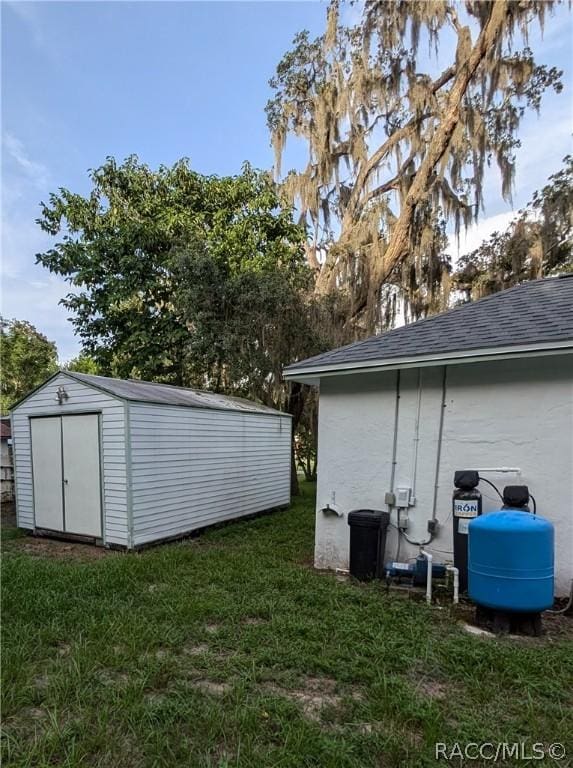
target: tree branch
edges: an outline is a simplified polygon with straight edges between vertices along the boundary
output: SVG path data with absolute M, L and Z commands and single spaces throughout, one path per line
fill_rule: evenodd
M 360 199 L 364 195 L 369 177 L 398 143 L 406 138 L 413 129 L 433 115 L 428 112 L 414 117 L 388 137 L 386 141 L 376 150 L 360 169 L 354 182 L 351 194 L 342 218 L 340 242 L 343 243 L 356 219 L 358 211 L 363 209 L 366 202 L 360 203 Z M 337 258 L 336 248 L 332 253 L 329 251 L 316 281 L 316 290 L 318 294 L 326 293 L 331 289 L 334 278 L 334 270 Z M 431 91 L 434 95 L 455 76 L 457 68 L 453 65 L 445 70 L 430 86 Z M 394 178 L 391 184 L 395 184 Z
M 382 285 L 405 255 L 408 247 L 410 228 L 416 208 L 426 193 L 430 176 L 446 151 L 454 131 L 460 120 L 462 103 L 470 82 L 476 71 L 498 38 L 501 31 L 508 12 L 508 7 L 505 0 L 494 0 L 489 17 L 463 65 L 459 67 L 449 94 L 443 118 L 429 143 L 426 154 L 417 172 L 413 183 L 405 200 L 383 257 L 377 265 L 371 278 L 369 299 L 371 303 L 378 295 Z M 363 309 L 365 305 L 357 308 L 356 314 Z

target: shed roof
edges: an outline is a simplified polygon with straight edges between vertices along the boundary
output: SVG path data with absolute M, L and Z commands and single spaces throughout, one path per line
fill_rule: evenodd
M 509 289 L 457 307 L 445 312 L 387 332 L 289 365 L 284 372 L 286 378 L 296 378 L 298 374 L 317 374 L 323 371 L 361 367 L 390 365 L 406 358 L 411 362 L 432 356 L 435 362 L 453 357 L 458 353 L 470 358 L 472 351 L 477 353 L 510 351 L 522 348 L 569 346 L 573 344 L 573 273 L 557 277 L 526 282 Z
M 131 379 L 125 380 L 75 372 L 63 371 L 66 375 L 124 400 L 198 408 L 247 412 L 288 415 L 274 409 L 242 398 L 227 396 L 205 391 L 152 382 Z
M 122 400 L 216 410 L 223 410 L 272 415 L 280 415 L 290 417 L 290 414 L 280 411 L 246 399 L 199 390 L 152 382 L 131 379 L 125 380 L 64 370 L 60 370 L 54 374 L 11 407 L 11 411 L 30 398 L 33 394 L 58 375 L 64 375 L 100 390 Z

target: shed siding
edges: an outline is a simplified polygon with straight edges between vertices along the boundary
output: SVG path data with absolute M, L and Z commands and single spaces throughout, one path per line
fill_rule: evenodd
M 437 517 L 441 526 L 430 548 L 439 560 L 452 560 L 451 497 L 455 469 L 513 466 L 521 468 L 521 475 L 484 474 L 501 488 L 507 484 L 527 484 L 536 498 L 539 513 L 553 522 L 556 530 L 556 593 L 567 594 L 573 573 L 571 547 L 573 540 L 573 519 L 570 476 L 573 463 L 573 354 L 543 358 L 542 363 L 525 359 L 448 366 L 441 460 L 438 478 Z M 396 371 L 376 374 L 362 374 L 324 378 L 321 382 L 319 422 L 319 461 L 315 560 L 317 567 L 348 568 L 349 536 L 346 513 L 356 507 L 384 508 L 384 494 L 390 487 L 396 395 Z M 436 467 L 437 439 L 441 398 L 441 366 L 423 371 L 416 479 L 416 505 L 410 509 L 408 534 L 411 539 L 424 540 L 427 535 L 427 521 L 431 517 Z M 413 484 L 418 371 L 401 371 L 395 487 Z M 494 492 L 482 486 L 485 513 L 500 506 Z M 334 499 L 342 518 L 325 517 L 320 510 Z M 386 554 L 393 559 L 397 542 L 395 528 L 390 528 Z M 417 549 L 403 543 L 401 560 L 415 554 Z
M 61 373 L 15 408 L 12 414 L 13 446 L 15 461 L 17 518 L 19 528 L 34 529 L 34 509 L 31 450 L 30 416 L 63 415 L 91 411 L 101 412 L 103 481 L 104 537 L 106 543 L 127 546 L 128 541 L 124 404 L 119 400 L 81 383 Z M 62 405 L 58 405 L 56 391 L 63 384 L 70 398 Z
M 180 535 L 189 531 L 229 519 L 288 504 L 290 500 L 290 452 L 291 420 L 288 416 L 270 415 L 131 403 L 129 419 L 131 448 L 133 521 L 134 546 L 158 539 Z

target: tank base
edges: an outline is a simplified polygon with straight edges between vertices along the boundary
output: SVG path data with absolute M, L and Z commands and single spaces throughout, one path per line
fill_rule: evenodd
M 520 634 L 530 636 L 540 636 L 542 633 L 542 626 L 541 613 L 537 612 L 532 613 L 512 612 L 498 610 L 489 608 L 482 606 L 476 606 L 476 624 L 497 634 Z

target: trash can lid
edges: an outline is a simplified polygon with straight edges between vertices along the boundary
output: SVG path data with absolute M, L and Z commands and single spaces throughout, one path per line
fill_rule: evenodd
M 388 526 L 390 516 L 389 512 L 380 510 L 364 509 L 359 509 L 348 512 L 347 521 L 350 526 L 357 526 L 377 528 L 383 527 L 384 528 Z

